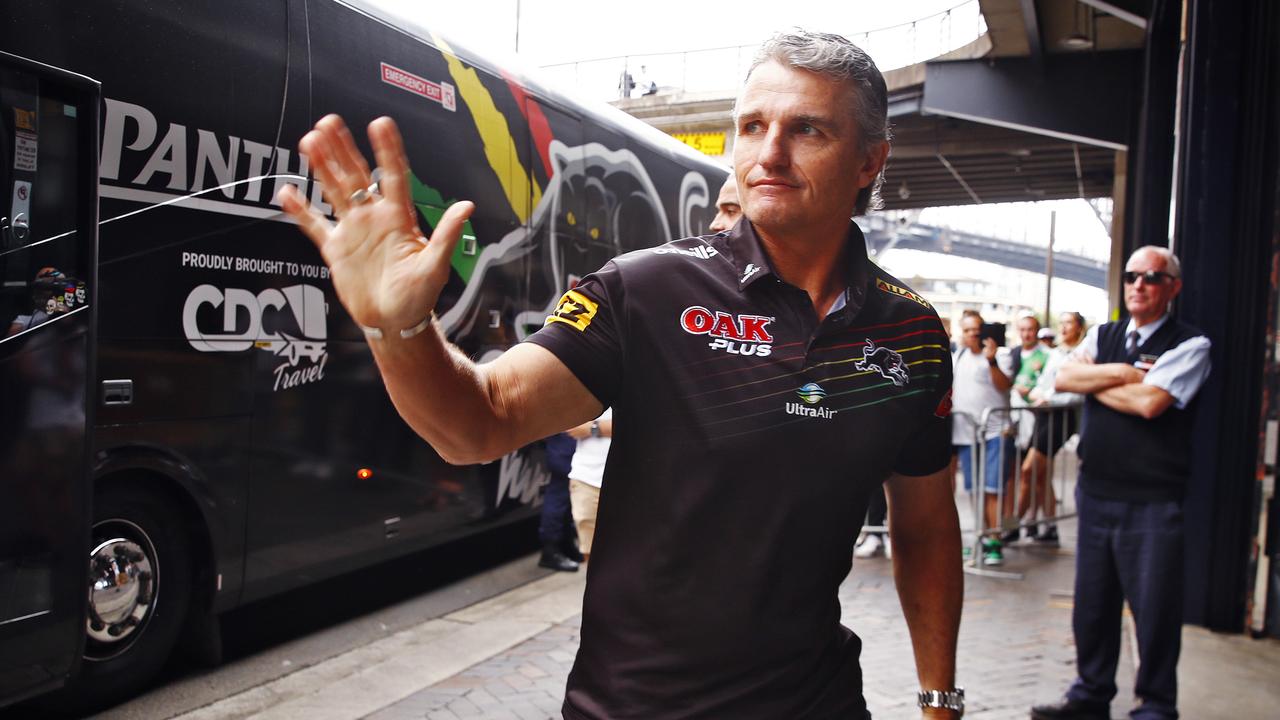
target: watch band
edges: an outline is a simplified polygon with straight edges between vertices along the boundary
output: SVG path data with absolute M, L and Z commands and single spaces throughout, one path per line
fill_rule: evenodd
M 958 687 L 951 690 L 923 690 L 918 692 L 918 707 L 923 708 L 936 708 L 956 711 L 963 717 L 965 706 L 963 688 Z
M 590 429 L 590 434 L 592 438 L 597 438 L 601 436 L 600 429 L 600 424 L 598 420 L 596 420 L 591 422 Z

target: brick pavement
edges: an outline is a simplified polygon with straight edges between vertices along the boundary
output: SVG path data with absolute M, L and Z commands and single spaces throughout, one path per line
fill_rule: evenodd
M 1056 699 L 1074 677 L 1074 650 L 1070 626 L 1073 567 L 1074 521 L 1062 523 L 1062 550 L 1021 544 L 1007 549 L 1005 569 L 1024 573 L 1023 581 L 967 576 L 958 661 L 958 683 L 967 688 L 969 717 L 978 720 L 1024 720 L 1031 704 Z M 458 720 L 475 717 L 493 720 L 558 720 L 566 680 L 579 641 L 580 615 L 576 615 L 523 642 L 369 715 L 367 720 Z M 864 640 L 862 660 L 868 704 L 877 720 L 919 717 L 913 698 L 918 685 L 906 626 L 899 605 L 888 559 L 855 560 L 853 571 L 838 590 L 844 619 Z M 1280 685 L 1258 680 L 1280 674 L 1280 643 L 1212 634 L 1197 628 L 1186 628 L 1180 673 L 1184 690 L 1180 703 L 1184 718 L 1267 718 L 1264 709 L 1280 706 Z M 1133 658 L 1130 641 L 1125 640 L 1117 680 L 1121 691 L 1112 706 L 1113 717 L 1124 717 L 1132 704 Z M 1125 617 L 1126 638 L 1131 637 L 1131 621 Z
M 1070 551 L 1023 545 L 1008 549 L 1005 569 L 1026 573 L 1022 581 L 967 576 L 959 658 L 959 683 L 968 688 L 969 717 L 983 720 L 1026 719 L 1029 704 L 1052 699 L 1063 691 L 1074 675 L 1074 653 L 1070 629 L 1072 559 Z M 454 720 L 476 717 L 497 720 L 542 720 L 559 717 L 565 681 L 577 648 L 580 614 L 498 655 L 368 716 L 368 720 Z M 845 622 L 862 637 L 865 695 L 876 718 L 918 718 L 913 696 L 918 684 L 906 626 L 900 609 L 888 559 L 858 560 L 838 592 Z M 1127 649 L 1120 670 L 1122 685 L 1133 673 Z M 1064 523 L 1064 545 L 1070 547 L 1072 526 Z M 1117 711 L 1131 703 L 1131 697 L 1122 695 L 1115 704 Z

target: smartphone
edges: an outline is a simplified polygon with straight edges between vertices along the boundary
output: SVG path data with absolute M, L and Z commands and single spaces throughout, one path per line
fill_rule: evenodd
M 993 339 L 998 347 L 1003 347 L 1006 342 L 1007 329 L 1005 323 L 996 323 L 984 322 L 981 327 L 980 332 L 980 343 L 985 344 L 985 340 L 989 338 Z

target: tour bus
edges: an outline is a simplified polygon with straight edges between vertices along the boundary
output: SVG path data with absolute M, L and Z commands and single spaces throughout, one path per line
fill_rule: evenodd
M 401 421 L 387 398 L 363 335 L 341 307 L 316 249 L 280 212 L 276 192 L 293 183 L 324 212 L 330 211 L 296 141 L 326 112 L 343 114 L 368 152 L 361 128 L 382 114 L 398 120 L 412 167 L 412 197 L 425 233 L 457 199 L 476 201 L 436 313 L 449 338 L 477 361 L 488 361 L 540 328 L 562 293 L 611 257 L 705 231 L 726 169 L 614 108 L 580 103 L 520 72 L 358 0 L 251 0 L 84 3 L 73 0 L 15 0 L 6 3 L 0 48 L 62 83 L 6 69 L 0 89 L 5 230 L 0 260 L 8 335 L 0 342 L 5 433 L 0 573 L 0 705 L 63 684 L 82 706 L 115 701 L 143 687 L 181 642 L 217 657 L 217 616 L 233 607 L 534 514 L 548 475 L 537 444 L 483 466 L 451 467 Z

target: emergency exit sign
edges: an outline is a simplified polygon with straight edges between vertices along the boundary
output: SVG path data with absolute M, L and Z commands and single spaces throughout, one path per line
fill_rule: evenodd
M 698 151 L 711 156 L 721 156 L 725 153 L 726 136 L 725 132 L 701 132 L 699 133 L 674 133 L 673 137 Z

